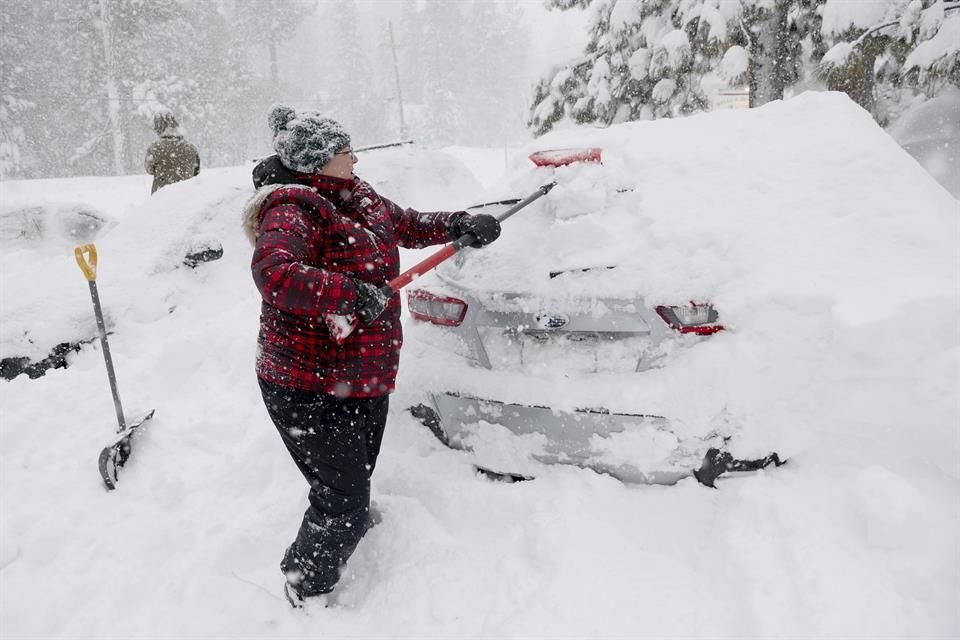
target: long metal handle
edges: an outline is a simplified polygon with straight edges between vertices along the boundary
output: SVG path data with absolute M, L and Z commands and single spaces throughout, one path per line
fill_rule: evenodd
M 392 295 L 421 275 L 429 271 L 454 255 L 462 249 L 473 244 L 476 239 L 472 234 L 465 234 L 407 270 L 381 287 L 381 291 L 388 296 Z M 547 194 L 557 183 L 553 181 L 542 186 L 506 211 L 496 217 L 498 222 L 502 222 L 541 197 Z
M 411 144 L 413 144 L 415 140 L 410 139 L 378 144 L 367 145 L 356 148 L 353 149 L 355 153 L 394 147 Z
M 87 280 L 93 303 L 96 321 L 113 399 L 118 423 L 118 433 L 126 428 L 122 406 L 118 391 L 114 368 L 107 338 L 107 334 L 96 282 L 97 253 L 94 244 L 87 244 L 75 248 L 75 257 L 80 268 Z

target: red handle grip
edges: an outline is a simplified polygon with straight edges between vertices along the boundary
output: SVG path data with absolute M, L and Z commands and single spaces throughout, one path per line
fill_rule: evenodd
M 405 286 L 421 275 L 434 268 L 455 254 L 464 247 L 472 245 L 476 239 L 471 234 L 466 234 L 456 239 L 453 243 L 445 246 L 440 250 L 388 282 L 380 289 L 385 295 L 390 296 L 397 292 Z M 498 222 L 502 222 L 515 213 L 547 193 L 556 185 L 555 181 L 543 185 L 531 194 L 497 217 Z
M 388 295 L 392 295 L 423 274 L 427 272 L 440 264 L 456 253 L 458 249 L 455 245 L 451 243 L 409 269 L 405 271 L 395 278 L 389 281 L 381 290 Z

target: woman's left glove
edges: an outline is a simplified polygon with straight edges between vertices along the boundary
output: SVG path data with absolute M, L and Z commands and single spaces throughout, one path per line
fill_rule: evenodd
M 471 235 L 476 239 L 470 246 L 474 248 L 479 248 L 491 243 L 498 238 L 501 232 L 500 222 L 494 216 L 487 214 L 481 214 L 471 215 L 462 213 L 452 219 L 448 225 L 448 230 L 451 238 L 455 240 L 467 233 Z
M 361 324 L 368 325 L 374 321 L 385 309 L 389 301 L 389 296 L 383 293 L 379 288 L 372 284 L 355 280 L 354 283 L 357 289 L 357 299 L 354 307 L 354 311 L 359 319 Z

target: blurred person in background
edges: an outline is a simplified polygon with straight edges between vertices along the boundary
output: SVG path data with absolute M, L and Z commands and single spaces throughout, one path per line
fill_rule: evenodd
M 151 194 L 163 187 L 198 175 L 200 168 L 200 158 L 196 147 L 185 139 L 173 114 L 167 110 L 154 115 L 153 126 L 158 138 L 149 147 L 146 154 L 144 166 L 147 173 L 153 175 Z

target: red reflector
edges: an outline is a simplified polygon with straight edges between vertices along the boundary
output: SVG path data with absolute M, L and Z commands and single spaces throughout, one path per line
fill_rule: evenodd
M 409 312 L 413 318 L 430 322 L 435 324 L 447 326 L 458 326 L 462 323 L 468 308 L 466 302 L 456 298 L 434 294 L 424 290 L 415 289 L 408 291 L 407 299 Z
M 656 310 L 659 316 L 672 328 L 676 331 L 684 334 L 711 335 L 724 330 L 723 326 L 717 322 L 718 314 L 710 304 L 702 304 L 693 303 L 685 306 L 658 306 Z
M 529 158 L 537 167 L 549 166 L 556 167 L 568 165 L 577 162 L 584 162 L 601 163 L 602 148 L 571 148 L 569 149 L 559 149 L 538 151 L 531 154 Z

